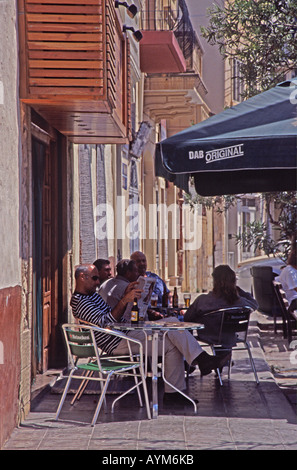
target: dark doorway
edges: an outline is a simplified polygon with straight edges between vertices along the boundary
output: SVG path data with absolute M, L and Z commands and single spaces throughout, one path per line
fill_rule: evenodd
M 52 194 L 51 189 L 51 170 L 50 145 L 32 138 L 32 165 L 33 187 L 33 324 L 32 347 L 33 375 L 37 372 L 43 372 L 48 369 L 50 340 L 51 330 L 51 227 L 52 209 L 51 198 Z

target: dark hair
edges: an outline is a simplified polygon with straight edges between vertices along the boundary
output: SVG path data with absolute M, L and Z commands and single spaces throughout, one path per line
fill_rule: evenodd
M 95 265 L 98 271 L 100 271 L 104 265 L 109 264 L 110 264 L 110 261 L 107 259 L 97 259 L 93 264 Z
M 214 270 L 212 274 L 214 282 L 213 293 L 218 297 L 222 298 L 232 305 L 239 297 L 236 286 L 236 275 L 234 271 L 227 265 L 218 265 Z
M 78 279 L 81 273 L 84 274 L 88 274 L 90 265 L 88 264 L 83 264 L 85 265 L 80 265 L 76 266 L 75 271 L 75 279 Z
M 128 271 L 132 271 L 134 267 L 136 264 L 134 260 L 126 259 L 121 259 L 116 266 L 116 270 L 118 275 L 125 276 L 127 272 Z

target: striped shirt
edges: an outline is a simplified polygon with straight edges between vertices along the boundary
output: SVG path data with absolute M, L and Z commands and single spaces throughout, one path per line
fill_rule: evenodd
M 94 324 L 101 328 L 105 328 L 110 323 L 116 322 L 111 313 L 111 308 L 102 298 L 97 292 L 90 295 L 87 295 L 79 293 L 75 293 L 72 295 L 70 303 L 74 317 Z M 95 332 L 95 337 L 98 347 L 108 354 L 111 354 L 121 340 L 121 338 L 99 332 Z

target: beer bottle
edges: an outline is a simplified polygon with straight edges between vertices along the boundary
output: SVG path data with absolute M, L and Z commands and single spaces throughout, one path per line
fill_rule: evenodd
M 168 294 L 167 289 L 165 283 L 164 285 L 164 289 L 162 297 L 162 307 L 168 307 Z
M 173 295 L 172 306 L 175 308 L 179 307 L 178 306 L 178 298 L 177 289 L 178 288 L 174 287 L 174 291 Z
M 134 298 L 133 306 L 131 312 L 131 323 L 136 324 L 138 323 L 139 319 L 139 309 L 137 301 L 137 298 Z

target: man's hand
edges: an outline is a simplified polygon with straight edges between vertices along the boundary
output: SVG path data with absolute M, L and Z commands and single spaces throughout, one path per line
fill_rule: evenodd
M 129 292 L 137 287 L 139 283 L 137 282 L 139 281 L 133 281 L 135 282 L 130 282 L 127 287 L 125 291 L 125 295 L 129 293 Z
M 159 312 L 152 309 L 148 309 L 147 312 L 149 320 L 152 321 L 162 319 L 164 316 Z
M 143 291 L 143 290 L 135 288 L 131 289 L 133 290 L 129 290 L 128 293 L 126 289 L 125 294 L 122 300 L 127 303 L 129 302 L 133 302 L 134 298 L 140 299 L 138 298 L 140 298 Z

